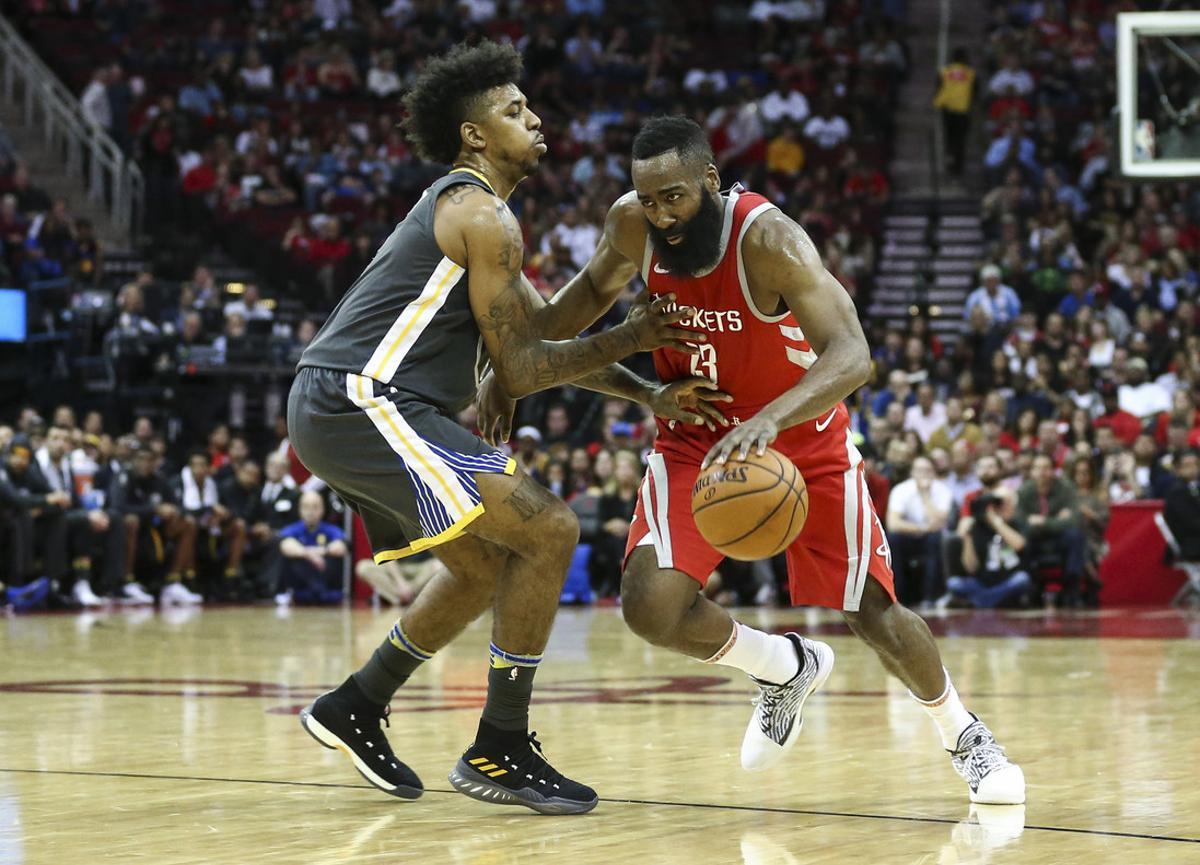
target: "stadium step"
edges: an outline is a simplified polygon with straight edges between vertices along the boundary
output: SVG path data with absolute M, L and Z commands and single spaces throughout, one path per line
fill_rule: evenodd
M 970 215 L 947 215 L 940 217 L 939 228 L 969 229 L 978 227 L 980 223 L 979 217 Z
M 894 243 L 922 243 L 926 238 L 926 229 L 890 228 L 885 230 L 884 235 L 884 241 L 889 244 Z
M 929 316 L 931 329 L 947 342 L 955 342 L 965 329 L 963 312 L 966 295 L 975 287 L 978 269 L 984 257 L 984 238 L 978 213 L 978 202 L 969 198 L 936 201 L 931 199 L 915 197 L 896 201 L 884 220 L 885 229 L 874 293 L 867 313 L 874 320 L 882 320 L 895 327 L 905 329 L 914 309 L 919 308 Z
M 959 290 L 964 296 L 973 289 L 975 281 L 973 275 L 953 274 L 937 274 L 935 281 L 935 285 L 940 288 Z
M 895 244 L 889 243 L 884 246 L 883 252 L 885 256 L 897 258 L 927 258 L 933 253 L 929 246 L 921 244 Z
M 884 224 L 886 228 L 923 229 L 928 225 L 929 221 L 928 216 L 894 215 L 887 215 L 884 220 Z
M 976 243 L 944 243 L 939 249 L 939 254 L 946 257 L 957 258 L 965 258 L 978 259 L 982 257 L 983 251 L 982 244 Z
M 917 301 L 918 294 L 910 289 L 888 288 L 878 288 L 875 293 L 874 297 L 881 302 L 892 303 L 903 303 L 907 304 Z M 921 295 L 926 302 L 943 304 L 950 303 L 958 304 L 964 302 L 964 294 L 958 290 L 941 290 L 934 288 L 926 291 Z
M 974 260 L 964 259 L 938 259 L 933 262 L 933 268 L 936 273 L 974 273 L 977 266 Z
M 941 228 L 936 230 L 935 235 L 938 242 L 943 243 L 975 243 L 982 244 L 984 240 L 982 231 L 977 229 L 953 228 Z

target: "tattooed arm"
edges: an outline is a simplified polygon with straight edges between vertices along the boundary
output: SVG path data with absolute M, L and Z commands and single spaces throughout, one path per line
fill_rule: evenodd
M 705 334 L 675 326 L 691 312 L 687 309 L 666 312 L 674 296 L 663 297 L 650 304 L 635 306 L 624 323 L 600 334 L 580 339 L 557 341 L 541 340 L 535 320 L 536 310 L 522 283 L 523 240 L 518 223 L 506 204 L 493 197 L 469 196 L 460 203 L 449 201 L 438 216 L 460 225 L 471 306 L 499 382 L 508 394 L 517 398 L 557 385 L 573 381 L 586 374 L 605 367 L 630 354 L 667 345 L 682 347 L 685 342 L 704 342 Z

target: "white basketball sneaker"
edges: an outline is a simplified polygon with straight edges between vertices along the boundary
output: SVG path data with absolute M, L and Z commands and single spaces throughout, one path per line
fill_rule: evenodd
M 73 586 L 72 593 L 74 600 L 82 606 L 86 608 L 91 608 L 103 606 L 104 601 L 94 593 L 89 580 L 85 578 L 81 578 L 76 581 Z
M 797 740 L 803 725 L 802 708 L 807 698 L 825 683 L 834 665 L 834 653 L 829 645 L 788 632 L 785 636 L 794 643 L 800 663 L 800 670 L 792 679 L 782 684 L 767 683 L 752 677 L 761 690 L 754 702 L 756 707 L 746 731 L 741 750 L 741 765 L 747 771 L 763 771 L 776 765 Z
M 1023 773 L 1019 766 L 1009 761 L 1002 747 L 997 744 L 994 736 L 982 721 L 972 713 L 973 722 L 961 733 L 955 749 L 950 752 L 953 765 L 958 774 L 969 784 L 970 802 L 991 805 L 1018 805 L 1025 803 L 1025 782 Z
M 122 601 L 127 604 L 132 605 L 152 605 L 154 602 L 154 596 L 148 593 L 141 584 L 135 581 L 126 583 L 122 590 Z
M 160 597 L 161 602 L 164 606 L 173 605 L 183 606 L 201 604 L 204 600 L 202 595 L 190 591 L 180 582 L 169 583 L 162 589 Z

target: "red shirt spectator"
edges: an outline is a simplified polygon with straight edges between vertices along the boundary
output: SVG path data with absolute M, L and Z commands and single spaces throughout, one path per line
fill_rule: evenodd
M 182 187 L 185 194 L 204 194 L 213 190 L 217 184 L 217 175 L 213 166 L 206 160 L 192 168 L 183 178 Z
M 887 180 L 880 171 L 863 169 L 853 172 L 846 181 L 843 191 L 844 196 L 851 197 L 865 195 L 873 199 L 881 199 L 887 196 L 890 188 Z
M 349 241 L 340 236 L 340 225 L 336 219 L 327 219 L 321 226 L 319 234 L 308 243 L 308 257 L 311 262 L 319 266 L 329 263 L 336 263 L 347 257 L 351 250 Z
M 1127 412 L 1118 409 L 1100 416 L 1094 422 L 1095 428 L 1110 427 L 1117 439 L 1127 446 L 1132 446 L 1142 429 L 1141 424 L 1135 416 Z
M 1172 416 L 1170 412 L 1163 412 L 1158 415 L 1155 423 L 1154 436 L 1156 443 L 1161 447 L 1167 447 L 1167 432 Z M 1189 433 L 1189 444 L 1195 446 L 1193 439 L 1200 440 L 1200 409 L 1196 409 L 1191 425 L 1192 429 Z
M 1006 430 L 1000 433 L 998 442 L 998 446 L 1016 453 L 1021 452 L 1021 445 L 1018 439 L 1012 434 Z
M 989 119 L 997 125 L 996 135 L 1004 134 L 1004 121 L 1011 119 L 1010 112 L 1015 112 L 1024 121 L 1029 120 L 1032 114 L 1028 101 L 1016 95 L 996 98 L 989 107 Z

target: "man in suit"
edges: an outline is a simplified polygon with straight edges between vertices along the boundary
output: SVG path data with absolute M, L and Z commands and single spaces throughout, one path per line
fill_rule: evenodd
M 14 584 L 32 583 L 36 577 L 35 566 L 40 556 L 41 572 L 57 590 L 65 585 L 69 571 L 67 558 L 68 542 L 65 514 L 71 503 L 70 495 L 52 489 L 37 467 L 30 439 L 23 433 L 12 439 L 4 466 L 0 473 L 0 507 L 4 512 L 9 553 L 7 568 Z
M 270 529 L 276 533 L 285 526 L 294 522 L 298 517 L 298 508 L 300 493 L 296 483 L 289 473 L 290 465 L 288 457 L 284 454 L 277 452 L 267 458 L 265 465 L 266 478 L 262 488 L 260 499 L 263 506 L 263 520 Z
M 1182 453 L 1177 460 L 1176 474 L 1178 479 L 1172 489 L 1167 493 L 1164 503 L 1164 517 L 1180 547 L 1180 558 L 1184 561 L 1200 561 L 1200 451 L 1190 450 Z
M 154 598 L 134 584 L 123 585 L 124 545 L 125 536 L 115 515 L 81 500 L 70 463 L 70 431 L 61 425 L 49 426 L 44 444 L 35 454 L 36 466 L 50 489 L 69 498 L 69 503 L 63 510 L 68 547 L 73 557 L 71 562 L 74 578 L 71 597 L 83 607 L 101 606 L 104 600 L 93 591 L 91 581 L 93 552 L 100 551 L 101 563 L 99 586 L 102 594 L 116 596 L 129 603 L 152 603 Z
M 289 472 L 290 466 L 288 458 L 284 453 L 275 452 L 268 457 L 265 464 L 265 481 L 262 485 L 259 497 L 260 507 L 256 521 L 251 526 L 251 533 L 263 547 L 263 565 L 260 571 L 259 581 L 261 589 L 268 595 L 276 594 L 280 578 L 280 555 L 279 551 L 280 531 L 298 518 L 301 492 Z

